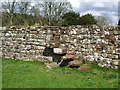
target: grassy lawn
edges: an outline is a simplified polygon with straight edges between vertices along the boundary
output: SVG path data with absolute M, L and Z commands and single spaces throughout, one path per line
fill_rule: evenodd
M 118 86 L 118 71 L 113 69 L 103 68 L 96 65 L 90 64 L 88 64 L 86 65 L 91 67 L 91 70 L 89 71 L 80 71 L 75 68 L 74 69 L 67 67 L 59 67 L 51 69 L 46 68 L 43 62 L 24 61 L 20 60 L 4 59 L 3 59 L 2 62 L 2 87 L 5 88 L 117 88 Z

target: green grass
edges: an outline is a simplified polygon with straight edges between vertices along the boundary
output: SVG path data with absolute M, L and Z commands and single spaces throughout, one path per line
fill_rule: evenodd
M 74 69 L 67 67 L 59 67 L 51 69 L 46 68 L 43 62 L 27 61 L 17 60 L 7 59 L 3 59 L 2 62 L 2 87 L 5 88 L 117 88 L 118 86 L 118 70 L 111 69 L 99 67 L 99 66 L 92 64 L 86 64 L 86 66 L 90 66 L 91 68 L 91 70 L 89 71 L 80 71 L 75 68 Z

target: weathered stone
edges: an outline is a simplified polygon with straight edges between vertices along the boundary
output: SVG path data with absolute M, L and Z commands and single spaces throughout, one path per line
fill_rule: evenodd
M 65 54 L 67 52 L 66 49 L 67 48 L 54 48 L 53 51 L 54 53 L 59 54 Z
M 85 60 L 88 61 L 93 62 L 94 60 L 94 56 L 90 55 L 87 56 L 83 58 L 87 59 Z
M 48 61 L 52 62 L 53 60 L 53 58 L 49 56 L 43 56 L 39 55 L 37 58 L 37 61 Z
M 34 30 L 30 31 L 30 34 L 38 34 L 38 31 L 35 30 L 33 31 Z
M 120 66 L 114 66 L 115 69 L 120 69 Z
M 102 53 L 103 58 L 104 57 L 107 57 L 107 53 Z
M 74 60 L 69 62 L 69 66 L 81 66 L 83 64 L 82 61 Z
M 10 29 L 16 29 L 16 27 L 15 26 L 11 26 Z
M 120 60 L 112 60 L 112 64 L 116 65 L 120 65 Z
M 52 35 L 46 35 L 46 42 L 50 42 L 50 41 L 52 37 Z
M 62 60 L 73 59 L 73 60 L 77 57 L 74 55 L 70 55 L 68 54 L 64 56 L 63 55 Z
M 111 55 L 110 57 L 114 59 L 118 59 L 119 56 L 117 55 Z
M 50 69 L 60 66 L 55 62 L 51 62 L 53 63 L 45 63 L 46 67 Z
M 79 67 L 78 70 L 83 71 L 89 71 L 90 69 L 90 67 Z

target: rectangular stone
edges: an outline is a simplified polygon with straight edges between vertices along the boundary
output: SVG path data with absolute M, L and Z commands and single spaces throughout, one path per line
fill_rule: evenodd
M 76 56 L 71 54 L 66 54 L 68 55 L 62 56 L 62 60 L 73 59 L 74 60 Z
M 38 61 L 53 61 L 53 58 L 48 56 L 38 56 Z
M 120 66 L 120 60 L 112 60 L 112 64 Z
M 54 48 L 53 51 L 54 53 L 59 54 L 65 54 L 67 52 L 66 49 L 67 48 Z

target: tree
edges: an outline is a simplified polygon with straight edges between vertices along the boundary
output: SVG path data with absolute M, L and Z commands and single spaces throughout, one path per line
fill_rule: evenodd
M 8 26 L 8 27 L 12 25 L 32 25 L 36 23 L 38 23 L 39 19 L 39 14 L 38 7 L 37 9 L 35 5 L 35 7 L 31 5 L 31 2 L 15 2 L 15 0 L 12 1 L 14 2 L 9 2 L 10 1 L 8 0 L 8 2 L 4 2 L 3 1 L 2 7 L 3 11 L 2 9 L 2 15 L 5 17 L 2 17 L 2 22 L 3 26 Z M 34 7 L 34 11 L 33 9 Z
M 69 12 L 65 13 L 62 17 L 63 22 L 62 23 L 63 26 L 72 25 L 78 25 L 80 21 L 80 14 L 78 13 L 72 12 Z
M 104 25 L 109 25 L 110 23 L 110 18 L 109 18 L 106 16 L 96 16 L 95 18 L 97 22 L 97 24 L 101 26 Z
M 27 19 L 27 15 L 30 11 L 30 7 L 31 9 L 32 7 L 30 2 L 21 2 L 17 5 L 19 5 L 18 10 L 19 8 L 19 13 L 20 13 L 22 18 L 21 18 L 24 24 L 27 25 L 28 25 Z
M 52 2 L 48 1 L 50 2 L 42 1 L 44 2 L 40 3 L 41 13 L 42 11 L 41 15 L 45 18 L 46 18 L 46 24 L 49 25 L 59 25 L 61 21 L 61 16 L 72 9 L 70 2 L 68 2 L 65 0 L 62 2 L 57 1 L 59 0 L 53 0 Z
M 93 16 L 90 14 L 86 14 L 80 17 L 80 25 L 92 25 L 97 23 L 97 22 L 94 17 L 95 16 Z
M 5 12 L 7 13 L 3 13 L 8 17 L 9 17 L 9 23 L 7 24 L 13 25 L 13 19 L 15 11 L 16 6 L 17 2 L 16 4 L 15 0 L 13 0 L 10 2 L 9 0 L 6 2 L 2 3 L 2 8 L 4 12 Z
M 39 23 L 40 25 L 44 25 L 44 22 L 45 18 L 44 17 L 40 15 L 40 8 L 39 10 L 40 6 L 40 3 L 38 3 L 34 5 L 31 9 L 30 14 L 34 16 L 35 20 L 35 23 Z
M 40 23 L 42 25 L 60 25 L 61 21 L 61 16 L 65 13 L 71 10 L 71 8 L 72 8 L 70 3 L 65 0 L 62 2 L 57 1 L 59 0 L 54 0 L 50 2 L 51 1 L 43 1 L 39 3 L 36 3 L 34 6 L 30 3 L 32 2 L 16 2 L 16 0 L 12 0 L 11 2 L 8 0 L 8 2 L 3 2 L 3 9 L 2 7 L 3 11 L 2 12 L 4 16 L 3 19 L 3 25 L 7 26 L 10 22 L 10 25 L 31 25 L 36 23 Z M 8 23 L 5 23 L 6 22 Z

